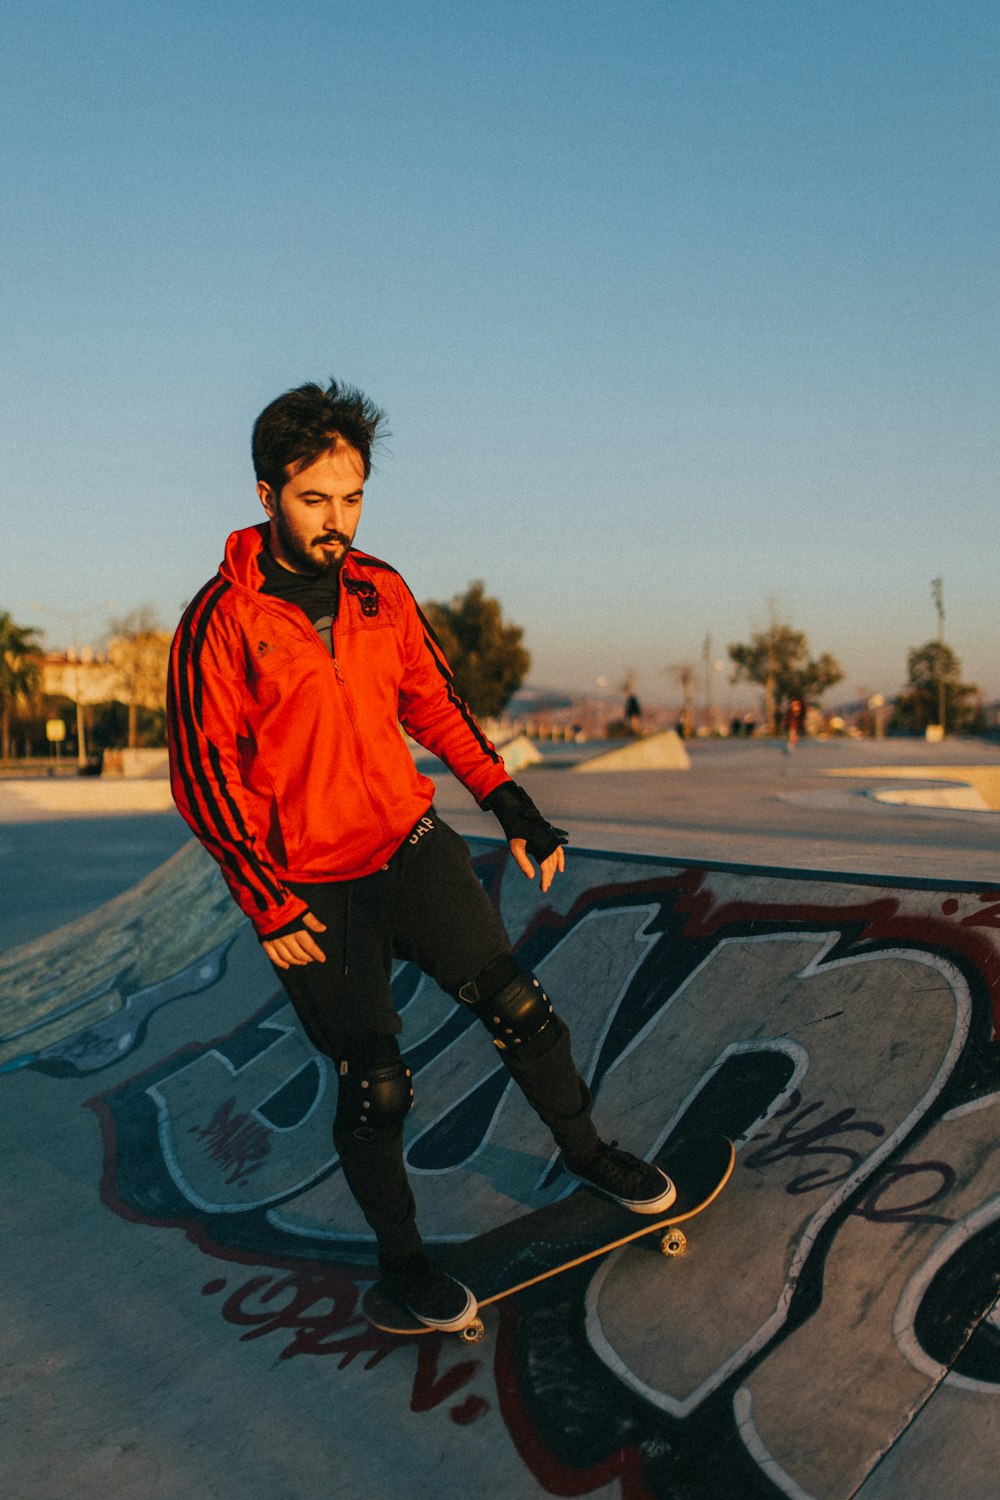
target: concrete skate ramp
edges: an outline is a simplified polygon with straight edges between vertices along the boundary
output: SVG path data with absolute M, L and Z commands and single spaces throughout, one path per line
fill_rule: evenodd
M 875 800 L 889 804 L 923 807 L 934 807 L 976 812 L 989 812 L 993 810 L 975 787 L 962 785 L 939 785 L 934 787 L 911 787 L 874 791 L 870 794 Z
M 682 740 L 676 731 L 670 730 L 628 741 L 619 747 L 579 762 L 573 769 L 577 772 L 603 772 L 657 770 L 690 770 L 690 758 Z
M 358 1299 L 373 1277 L 373 1248 L 344 1188 L 330 1139 L 335 1082 L 305 1041 L 250 931 L 234 913 L 213 865 L 191 844 L 131 893 L 40 942 L 0 955 L 4 1332 L 2 1492 L 16 1500 L 267 1500 L 489 1494 L 894 1500 L 993 1497 L 1000 1454 L 1000 1323 L 993 1314 L 1000 1260 L 1000 1074 L 993 1028 L 1000 994 L 1000 889 L 866 881 L 574 851 L 564 879 L 545 899 L 509 865 L 503 845 L 474 844 L 481 879 L 499 903 L 523 961 L 537 971 L 570 1025 L 603 1132 L 650 1156 L 678 1132 L 723 1130 L 739 1141 L 738 1167 L 724 1195 L 690 1227 L 688 1254 L 674 1261 L 637 1247 L 551 1280 L 487 1312 L 487 1341 L 471 1347 L 437 1334 L 409 1342 L 374 1332 L 359 1319 Z M 417 1093 L 407 1142 L 425 1235 L 443 1246 L 502 1225 L 528 1236 L 533 1211 L 574 1190 L 480 1031 L 411 966 L 400 965 L 393 979 Z
M 901 781 L 903 785 L 890 791 L 873 790 L 872 795 L 879 800 L 923 806 L 948 806 L 976 811 L 1000 811 L 1000 768 L 989 765 L 951 765 L 919 767 L 909 766 L 859 768 L 848 771 L 844 769 L 827 769 L 823 774 L 835 777 L 890 779 Z M 912 786 L 913 780 L 926 780 L 951 784 L 934 788 L 921 788 Z
M 533 741 L 526 734 L 521 734 L 497 744 L 497 748 L 502 755 L 505 766 L 511 774 L 541 763 L 543 758 Z

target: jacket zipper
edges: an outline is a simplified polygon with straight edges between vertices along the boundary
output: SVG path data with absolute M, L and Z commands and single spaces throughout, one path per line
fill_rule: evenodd
M 359 731 L 347 680 L 336 653 L 336 619 L 331 624 L 331 645 L 330 656 L 337 681 L 346 694 L 345 705 L 354 738 L 358 766 L 367 788 L 364 746 Z M 311 637 L 317 648 L 326 655 L 325 648 L 305 615 L 294 606 L 286 606 L 283 600 L 273 600 L 280 608 L 280 613 L 287 617 L 289 608 L 302 617 L 306 633 Z M 391 830 L 381 809 L 373 799 L 369 798 L 369 802 L 386 839 L 391 838 Z M 259 598 L 259 591 L 251 591 Z
M 358 766 L 366 787 L 368 782 L 365 760 L 365 751 L 363 741 L 359 731 L 349 688 L 343 671 L 336 653 L 336 619 L 331 624 L 331 655 L 336 677 L 345 694 L 345 707 L 351 724 L 356 750 Z M 369 799 L 372 809 L 375 813 L 384 835 L 388 839 L 390 835 L 390 830 L 381 808 L 373 799 Z

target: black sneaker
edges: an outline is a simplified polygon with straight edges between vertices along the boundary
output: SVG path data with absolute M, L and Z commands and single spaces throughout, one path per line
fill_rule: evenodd
M 567 1163 L 570 1171 L 584 1182 L 618 1201 L 633 1213 L 651 1215 L 666 1211 L 676 1199 L 676 1190 L 670 1179 L 658 1168 L 618 1148 L 615 1142 L 600 1144 L 593 1156 L 582 1163 Z
M 445 1331 L 458 1331 L 467 1326 L 477 1314 L 477 1302 L 471 1291 L 462 1283 L 434 1268 L 426 1256 L 420 1255 L 400 1266 L 383 1270 L 382 1278 L 387 1289 L 413 1316 L 428 1327 Z

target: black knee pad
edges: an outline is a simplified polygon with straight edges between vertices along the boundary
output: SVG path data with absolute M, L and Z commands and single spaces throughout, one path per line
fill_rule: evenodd
M 414 1096 L 411 1080 L 411 1071 L 401 1057 L 392 1063 L 377 1067 L 353 1065 L 346 1059 L 339 1064 L 339 1093 L 334 1129 L 356 1133 L 362 1130 L 390 1132 L 399 1128 L 412 1105 Z
M 550 1000 L 535 977 L 521 969 L 511 955 L 505 955 L 489 963 L 475 980 L 467 982 L 458 992 L 458 998 L 473 1009 L 492 1035 L 495 1046 L 502 1051 L 530 1046 L 534 1050 L 544 1050 L 540 1040 L 547 1029 L 554 1037 L 556 1017 Z

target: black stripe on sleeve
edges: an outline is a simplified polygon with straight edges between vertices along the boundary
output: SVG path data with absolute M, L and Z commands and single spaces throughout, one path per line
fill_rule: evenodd
M 248 887 L 259 910 L 265 910 L 270 900 L 282 901 L 289 895 L 260 861 L 240 809 L 226 783 L 220 750 L 203 731 L 203 682 L 199 661 L 211 619 L 231 585 L 217 577 L 197 597 L 182 623 L 177 657 L 175 717 L 179 750 L 178 761 L 189 804 L 203 842 L 215 850 L 237 883 Z

